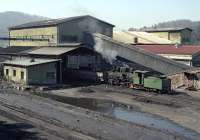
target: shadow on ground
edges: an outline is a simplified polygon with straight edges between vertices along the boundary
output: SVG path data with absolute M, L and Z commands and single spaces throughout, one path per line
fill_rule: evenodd
M 0 140 L 39 140 L 38 136 L 37 138 L 37 133 L 28 131 L 26 130 L 33 128 L 33 126 L 28 124 L 21 123 L 9 124 L 5 122 L 1 121 L 0 122 Z

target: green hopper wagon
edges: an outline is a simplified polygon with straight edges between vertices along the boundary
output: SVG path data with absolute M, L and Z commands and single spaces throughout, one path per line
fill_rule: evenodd
M 163 92 L 167 92 L 171 90 L 171 80 L 166 78 L 167 77 L 159 77 L 147 76 L 149 77 L 144 77 L 144 88 L 147 89 L 157 91 Z

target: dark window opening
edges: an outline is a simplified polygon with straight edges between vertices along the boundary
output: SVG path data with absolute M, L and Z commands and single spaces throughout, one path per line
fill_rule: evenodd
M 9 73 L 9 69 L 6 69 L 6 74 L 8 77 Z
M 182 38 L 182 42 L 185 43 L 189 43 L 190 41 L 190 39 L 188 38 Z
M 62 35 L 61 38 L 61 42 L 77 42 L 78 40 L 77 36 L 72 36 L 66 35 Z
M 139 79 L 139 84 L 143 84 L 143 76 L 140 72 L 138 75 Z
M 46 75 L 47 78 L 50 79 L 55 79 L 55 72 L 47 72 Z
M 21 78 L 23 81 L 24 77 L 24 72 L 21 72 Z
M 13 70 L 13 76 L 16 77 L 16 70 Z

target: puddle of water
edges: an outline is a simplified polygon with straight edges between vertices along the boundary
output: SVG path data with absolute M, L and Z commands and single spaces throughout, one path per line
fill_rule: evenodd
M 167 119 L 154 115 L 147 113 L 140 112 L 134 111 L 126 111 L 128 110 L 121 108 L 117 107 L 113 109 L 115 110 L 114 111 L 113 116 L 120 119 L 132 122 L 138 124 L 139 124 L 150 127 L 155 128 L 161 130 L 167 131 L 169 132 L 178 134 L 186 137 L 192 139 L 198 139 L 200 136 L 200 135 L 195 132 L 194 132 L 179 125 Z
M 82 98 L 61 97 L 60 97 L 52 95 L 46 95 L 49 97 L 60 102 L 69 104 L 75 106 L 103 113 L 103 114 L 116 118 L 142 125 L 166 131 L 184 136 L 191 139 L 199 139 L 200 135 L 197 133 L 189 129 L 187 129 L 167 119 L 163 118 L 159 116 L 148 113 L 140 112 L 129 106 L 116 103 L 111 101 Z

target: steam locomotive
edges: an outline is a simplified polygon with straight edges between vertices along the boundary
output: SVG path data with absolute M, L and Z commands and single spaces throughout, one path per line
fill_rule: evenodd
M 157 92 L 162 93 L 167 92 L 165 93 L 170 93 L 171 91 L 171 80 L 165 76 L 163 75 L 156 74 L 153 72 L 147 71 L 135 70 L 131 68 L 127 67 L 114 67 L 112 70 L 107 72 L 104 77 L 105 82 L 110 85 L 121 86 L 136 89 L 140 89 L 144 90 Z

